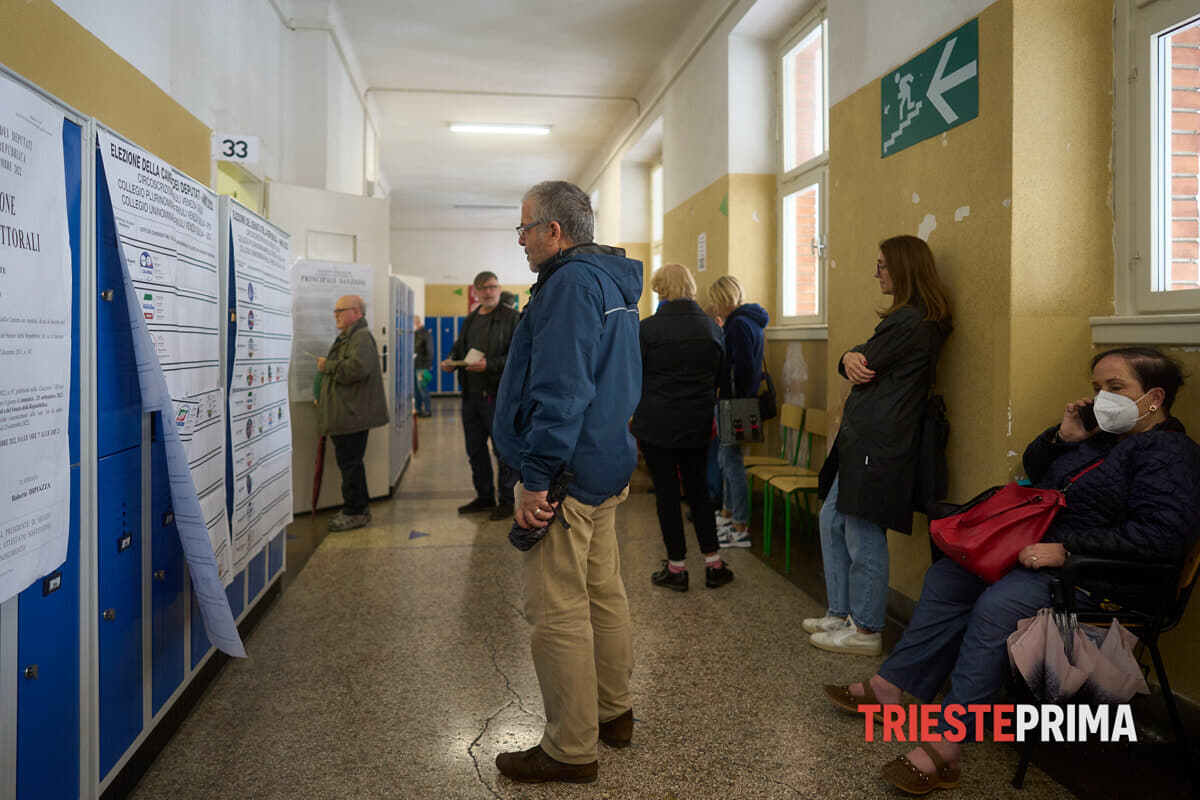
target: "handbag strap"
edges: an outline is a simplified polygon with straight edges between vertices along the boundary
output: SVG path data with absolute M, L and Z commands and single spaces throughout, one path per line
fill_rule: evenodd
M 1100 457 L 1082 468 L 1066 479 L 1060 491 L 1064 492 L 1068 489 L 1081 477 L 1087 473 L 1101 465 L 1105 459 L 1105 455 Z

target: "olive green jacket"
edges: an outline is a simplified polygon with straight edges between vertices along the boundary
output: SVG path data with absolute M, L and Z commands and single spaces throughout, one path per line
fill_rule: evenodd
M 330 349 L 323 368 L 318 409 L 318 433 L 322 435 L 339 435 L 359 432 L 387 424 L 389 420 L 386 397 L 381 372 L 381 363 L 376 344 L 364 317 L 337 337 Z

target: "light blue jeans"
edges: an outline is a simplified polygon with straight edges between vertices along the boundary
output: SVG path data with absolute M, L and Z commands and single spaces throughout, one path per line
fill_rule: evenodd
M 747 480 L 744 469 L 743 454 L 740 445 L 720 445 L 718 455 L 718 461 L 723 479 L 723 509 L 732 512 L 732 522 L 742 525 L 748 524 L 750 499 Z
M 838 481 L 836 477 L 819 515 L 820 536 L 830 614 L 843 617 L 848 614 L 859 628 L 877 632 L 883 629 L 885 621 L 889 571 L 889 562 L 886 531 L 881 526 L 861 518 L 841 513 L 837 509 Z

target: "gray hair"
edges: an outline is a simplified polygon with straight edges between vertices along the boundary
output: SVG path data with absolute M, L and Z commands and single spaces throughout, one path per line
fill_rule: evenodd
M 531 214 L 535 221 L 557 221 L 565 238 L 572 244 L 592 243 L 594 236 L 594 216 L 589 196 L 577 186 L 565 181 L 543 181 L 530 188 L 522 198 L 522 203 L 531 202 Z

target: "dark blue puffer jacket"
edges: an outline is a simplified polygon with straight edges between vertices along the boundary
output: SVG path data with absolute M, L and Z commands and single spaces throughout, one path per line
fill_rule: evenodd
M 1043 541 L 1061 543 L 1071 553 L 1136 561 L 1182 563 L 1200 533 L 1200 446 L 1190 439 L 1179 421 L 1172 417 L 1151 430 L 1121 438 L 1101 431 L 1077 445 L 1056 443 L 1057 426 L 1049 429 L 1028 446 L 1023 457 L 1026 473 L 1035 486 L 1062 489 L 1068 479 L 1103 456 L 1103 463 L 1084 474 L 1065 491 L 1066 504 L 1049 528 Z M 1145 595 L 1118 584 L 1097 581 L 1081 587 L 1115 602 L 1136 606 Z
M 642 289 L 642 263 L 624 257 L 624 250 L 589 243 L 573 247 L 539 265 L 539 279 L 512 340 L 497 399 L 492 435 L 501 459 L 518 469 L 524 486 L 532 491 L 545 491 L 564 466 L 575 475 L 567 493 L 584 503 L 596 506 L 624 489 L 636 464 L 636 446 L 627 426 L 641 395 L 642 370 L 637 303 Z

